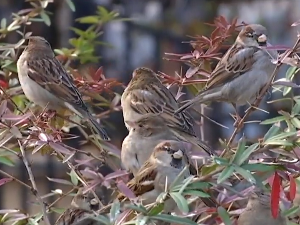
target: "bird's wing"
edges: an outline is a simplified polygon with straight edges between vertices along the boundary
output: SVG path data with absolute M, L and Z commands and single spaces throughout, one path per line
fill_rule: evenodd
M 76 221 L 88 214 L 91 214 L 91 211 L 78 208 L 68 208 L 65 212 L 61 214 L 55 223 L 55 225 L 62 225 L 71 224 L 75 224 Z
M 177 129 L 171 129 L 172 133 L 175 135 L 178 140 L 190 143 L 193 145 L 200 147 L 196 149 L 198 149 L 204 151 L 210 155 L 214 155 L 212 148 L 202 141 L 195 135 L 192 135 L 188 133 L 181 131 L 183 130 Z
M 139 171 L 134 178 L 127 183 L 127 185 L 132 192 L 137 196 L 139 196 L 154 189 L 154 181 L 157 175 L 157 170 L 155 169 L 155 165 L 148 160 L 143 165 L 140 169 Z M 125 197 L 124 194 L 120 193 L 117 198 L 122 201 Z
M 254 53 L 260 49 L 256 47 L 238 47 L 237 45 L 233 45 L 219 62 L 213 71 L 206 85 L 205 90 L 220 86 L 230 81 L 239 76 L 243 73 L 249 70 L 255 62 Z
M 195 134 L 192 125 L 192 121 L 187 113 L 181 113 L 174 115 L 174 113 L 179 107 L 177 102 L 174 97 L 169 90 L 165 87 L 160 87 L 153 84 L 149 84 L 145 90 L 136 89 L 131 91 L 130 96 L 131 94 L 131 100 L 130 104 L 132 109 L 136 112 L 140 114 L 150 114 L 148 113 L 159 115 L 163 117 L 169 127 L 175 127 L 179 128 L 188 133 Z
M 82 97 L 78 90 L 74 84 L 71 76 L 67 72 L 60 62 L 55 58 L 40 59 L 32 61 L 28 61 L 28 76 L 43 88 L 53 94 L 60 99 L 71 104 L 76 106 L 81 109 L 86 109 L 86 106 L 82 99 Z

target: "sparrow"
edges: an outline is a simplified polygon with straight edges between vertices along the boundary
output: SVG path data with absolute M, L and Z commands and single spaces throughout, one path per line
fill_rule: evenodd
M 182 130 L 192 135 L 195 135 L 192 125 L 192 120 L 189 115 L 185 112 L 179 113 L 174 116 L 174 112 L 179 109 L 179 105 L 175 98 L 172 94 L 162 83 L 158 78 L 156 73 L 150 69 L 141 67 L 134 70 L 132 78 L 126 89 L 124 91 L 121 98 L 121 104 L 123 111 L 124 122 L 128 130 L 130 129 L 130 124 L 131 124 L 137 121 L 142 117 L 146 115 L 152 115 L 154 114 L 163 117 L 166 122 L 168 127 Z
M 48 41 L 41 37 L 37 36 L 33 36 L 28 38 L 29 39 L 28 44 L 19 58 L 17 62 L 17 67 L 20 84 L 26 97 L 31 101 L 40 106 L 51 110 L 68 109 L 75 113 L 83 118 L 88 118 L 89 121 L 94 128 L 104 140 L 109 140 L 109 138 L 105 131 L 91 114 L 88 109 L 86 104 L 83 102 L 82 97 L 78 90 L 74 84 L 71 76 L 67 72 L 63 66 L 55 57 L 55 55 Z
M 187 156 L 180 142 L 172 141 L 163 141 L 154 148 L 153 152 L 150 157 L 142 166 L 133 179 L 129 181 L 127 185 L 129 188 L 138 198 L 144 204 L 142 205 L 147 205 L 156 202 L 157 197 L 162 193 L 166 191 L 178 176 L 185 167 L 185 166 L 189 166 L 189 161 Z M 176 203 L 171 199 L 166 200 L 164 208 L 165 212 L 171 212 L 176 207 Z M 190 170 L 186 169 L 181 175 L 178 180 L 179 182 L 190 176 Z M 120 193 L 117 197 L 119 201 L 123 201 L 127 198 L 124 194 Z
M 193 151 L 187 148 L 190 147 L 189 143 L 181 141 L 173 140 L 165 140 L 154 142 L 158 144 L 156 144 L 153 148 L 152 154 L 148 158 L 134 174 L 134 178 L 128 183 L 129 188 L 138 196 L 145 196 L 147 204 L 157 198 L 156 194 L 164 188 L 165 188 L 164 184 L 165 180 L 158 180 L 163 183 L 158 183 L 157 177 L 158 175 L 164 179 L 168 176 L 168 181 L 170 185 L 179 173 L 184 167 L 184 166 L 188 166 L 188 172 L 183 176 L 185 177 L 189 175 L 197 175 L 198 171 L 196 166 L 191 160 L 189 156 L 189 150 L 192 152 Z M 209 198 L 200 198 L 207 206 L 212 207 L 216 207 L 217 203 L 213 199 Z M 138 156 L 128 155 L 125 157 L 121 153 L 122 162 L 126 164 L 126 160 L 133 161 L 133 157 L 137 166 L 139 162 L 135 159 Z M 141 150 L 137 148 L 137 153 L 140 159 L 142 158 L 145 159 L 145 155 Z M 154 132 L 155 136 L 159 139 L 164 137 L 164 133 Z M 145 179 L 153 179 L 153 186 L 148 186 L 147 182 L 144 182 Z M 142 148 L 147 145 L 155 143 L 153 142 L 145 142 L 145 144 L 141 143 L 140 146 Z M 148 192 L 148 188 L 152 187 L 154 191 Z M 182 154 L 182 156 L 175 158 L 176 154 Z M 142 191 L 147 191 L 147 194 L 140 194 L 144 192 Z M 159 184 L 163 186 L 154 186 Z M 146 139 L 146 137 L 140 140 Z M 147 200 L 148 196 L 150 200 Z M 134 142 L 131 143 L 134 145 Z M 145 185 L 141 184 L 145 183 Z
M 60 216 L 55 223 L 55 225 L 88 225 L 100 225 L 100 224 L 97 220 L 93 220 L 93 217 L 95 217 L 98 215 L 94 212 L 99 209 L 99 202 L 89 194 L 83 194 L 83 190 L 81 187 L 73 199 L 71 203 L 71 207 L 69 208 L 62 214 Z
M 213 71 L 204 89 L 198 93 L 196 97 L 180 107 L 180 108 L 176 110 L 175 114 L 181 113 L 188 108 L 197 103 L 203 103 L 213 101 L 222 101 L 231 103 L 237 112 L 237 107 L 249 103 L 253 103 L 261 90 L 270 80 L 276 67 L 272 60 L 277 59 L 278 54 L 276 50 L 268 50 L 263 47 L 271 46 L 268 42 L 267 35 L 267 31 L 265 27 L 259 24 L 251 24 L 246 26 L 242 29 L 237 37 L 235 42 L 221 59 Z
M 131 127 L 128 134 L 123 141 L 122 145 L 121 154 L 121 159 L 122 163 L 126 170 L 130 171 L 135 176 L 139 170 L 152 153 L 156 145 L 160 143 L 165 140 L 172 140 L 184 143 L 191 146 L 191 150 L 189 154 L 197 153 L 201 154 L 205 157 L 209 157 L 212 155 L 212 151 L 210 147 L 200 140 L 195 136 L 179 128 L 177 129 L 168 127 L 167 122 L 165 122 L 164 118 L 153 114 L 154 115 L 147 115 L 143 117 L 137 121 L 132 123 L 130 122 L 128 123 Z
M 271 211 L 270 200 L 270 195 L 269 193 L 265 193 L 262 191 L 255 191 L 253 192 L 252 192 L 249 198 L 246 208 L 241 214 L 238 219 L 237 224 L 240 225 L 254 225 L 252 224 L 259 225 L 286 225 L 287 223 L 286 218 L 285 220 L 284 216 L 279 213 L 277 219 L 273 218 Z

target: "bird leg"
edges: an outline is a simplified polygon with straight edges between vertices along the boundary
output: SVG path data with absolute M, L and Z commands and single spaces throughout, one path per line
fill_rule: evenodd
M 236 104 L 235 103 L 231 103 L 235 110 L 235 116 L 233 116 L 235 121 L 233 125 L 234 127 L 238 127 L 242 119 L 239 114 L 237 108 Z

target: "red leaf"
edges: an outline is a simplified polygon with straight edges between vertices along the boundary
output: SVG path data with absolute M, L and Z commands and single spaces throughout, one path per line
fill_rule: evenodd
M 14 179 L 10 178 L 2 178 L 4 179 L 0 179 L 0 186 L 1 186 L 7 183 L 12 181 Z
M 9 87 L 8 83 L 5 81 L 0 79 L 0 87 L 1 87 L 5 89 Z
M 271 210 L 273 218 L 277 218 L 278 217 L 279 209 L 280 192 L 281 186 L 281 178 L 277 172 L 275 172 L 273 181 L 272 185 L 271 196 Z
M 290 185 L 289 196 L 291 201 L 295 199 L 296 193 L 296 184 L 295 180 L 293 176 L 289 175 L 290 181 Z
M 103 69 L 103 67 L 99 67 L 93 76 L 94 80 L 99 81 L 102 79 Z

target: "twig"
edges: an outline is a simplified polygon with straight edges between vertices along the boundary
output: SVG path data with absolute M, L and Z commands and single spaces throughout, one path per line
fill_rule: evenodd
M 84 179 L 78 170 L 78 169 L 75 168 L 71 163 L 67 161 L 67 164 L 69 167 L 70 168 L 75 172 L 79 179 L 82 183 L 84 186 L 88 186 L 86 181 Z M 104 205 L 100 200 L 99 198 L 93 190 L 91 190 L 92 193 L 96 199 L 100 204 L 101 207 L 104 207 Z M 57 153 L 61 158 L 65 158 L 65 157 L 62 153 L 58 152 Z
M 206 181 L 213 176 L 220 172 L 224 170 L 224 167 L 220 167 L 210 173 L 208 174 L 195 179 L 194 181 L 199 181 L 203 182 L 201 181 Z
M 18 140 L 18 144 L 19 144 L 22 157 L 22 160 L 27 170 L 29 177 L 30 180 L 32 185 L 32 192 L 35 196 L 37 200 L 40 204 L 42 207 L 43 216 L 44 220 L 47 225 L 51 225 L 51 224 L 47 215 L 46 205 L 45 201 L 44 203 L 38 192 L 37 186 L 35 182 L 35 181 L 31 168 L 31 166 L 28 161 L 26 157 L 25 151 L 23 146 L 20 141 L 21 140 Z
M 73 188 L 65 194 L 63 194 L 50 204 L 49 204 L 47 208 L 50 209 L 58 202 L 62 199 L 64 198 L 74 191 L 76 188 Z
M 2 170 L 0 170 L 0 173 L 3 174 L 3 175 L 8 177 L 24 186 L 30 189 L 32 189 L 32 187 L 23 182 L 18 179 L 7 173 Z
M 205 135 L 204 122 L 204 118 L 202 115 L 200 121 L 201 121 L 200 132 L 200 137 L 201 141 L 203 141 L 204 143 L 205 139 Z M 205 111 L 204 106 L 202 103 L 200 107 L 201 107 L 200 111 L 201 109 L 201 114 L 204 115 Z

